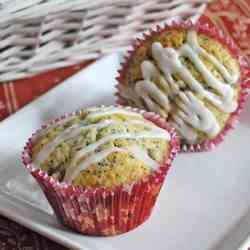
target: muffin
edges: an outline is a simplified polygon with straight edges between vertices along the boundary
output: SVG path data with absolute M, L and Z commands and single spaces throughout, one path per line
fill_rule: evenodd
M 237 117 L 247 94 L 245 88 L 244 80 L 246 69 L 245 61 L 239 55 L 239 51 L 233 43 L 214 28 L 203 25 L 188 23 L 174 24 L 161 28 L 156 31 L 152 31 L 150 35 L 145 35 L 144 40 L 138 40 L 133 49 L 129 54 L 119 71 L 118 84 L 118 103 L 144 109 L 157 113 L 167 120 L 177 131 L 181 139 L 182 149 L 196 151 L 207 150 L 222 141 L 225 134 Z
M 38 131 L 29 141 L 23 155 L 24 164 L 36 179 L 44 191 L 47 198 L 59 219 L 66 225 L 84 234 L 99 235 L 111 235 L 124 233 L 143 223 L 149 216 L 161 187 L 168 169 L 178 149 L 178 142 L 174 133 L 159 116 L 149 113 L 140 112 L 129 108 L 115 107 L 106 107 L 102 106 L 79 111 L 56 121 Z

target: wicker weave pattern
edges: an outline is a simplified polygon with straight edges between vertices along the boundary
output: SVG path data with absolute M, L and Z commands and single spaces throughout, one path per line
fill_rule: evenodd
M 1 6 L 0 13 L 1 17 L 0 22 L 0 81 L 12 80 L 29 76 L 44 71 L 77 63 L 83 60 L 95 58 L 107 53 L 126 49 L 131 40 L 141 32 L 151 27 L 156 23 L 161 23 L 172 17 L 180 16 L 185 19 L 190 17 L 195 18 L 202 13 L 208 0 L 97 0 L 93 1 L 81 0 L 0 0 Z

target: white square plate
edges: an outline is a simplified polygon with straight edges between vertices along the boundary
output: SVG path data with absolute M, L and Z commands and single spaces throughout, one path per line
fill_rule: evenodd
M 235 250 L 250 231 L 250 188 L 250 102 L 248 102 L 236 130 L 226 138 L 225 142 L 217 147 L 214 151 L 208 153 L 182 154 L 177 157 L 167 178 L 152 215 L 148 221 L 133 231 L 123 235 L 112 237 L 91 237 L 83 236 L 68 230 L 59 224 L 54 215 L 38 208 L 39 203 L 27 203 L 15 198 L 14 194 L 6 194 L 3 190 L 7 180 L 13 178 L 23 182 L 27 182 L 27 174 L 23 168 L 20 159 L 20 155 L 25 142 L 32 132 L 49 119 L 82 107 L 100 104 L 114 104 L 114 88 L 116 71 L 119 64 L 119 55 L 111 55 L 90 66 L 85 70 L 77 74 L 7 119 L 0 123 L 0 157 L 1 161 L 0 176 L 0 213 L 53 240 L 73 249 L 96 250 L 118 250 L 139 249 L 150 250 L 154 249 L 161 250 L 184 250 L 188 249 L 195 250 Z

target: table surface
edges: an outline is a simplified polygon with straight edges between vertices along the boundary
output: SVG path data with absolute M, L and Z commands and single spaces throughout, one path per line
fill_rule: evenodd
M 90 63 L 90 61 L 62 69 L 55 70 L 50 72 L 41 74 L 27 79 L 1 83 L 0 88 L 0 120 L 5 118 L 36 98 L 62 82 L 67 78 L 86 66 Z M 248 57 L 248 61 L 250 62 L 250 50 L 248 45 L 250 38 L 250 0 L 216 0 L 210 3 L 205 13 L 212 21 L 226 32 L 231 35 L 238 44 L 244 54 Z M 0 250 L 14 250 L 18 249 L 41 250 L 49 249 L 58 250 L 64 250 L 65 248 L 47 239 L 4 217 L 0 216 Z

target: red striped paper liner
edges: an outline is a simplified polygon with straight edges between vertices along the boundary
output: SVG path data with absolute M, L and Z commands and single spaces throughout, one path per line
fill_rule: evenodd
M 221 30 L 214 26 L 210 23 L 199 23 L 199 21 L 195 23 L 189 20 L 190 21 L 178 22 L 174 21 L 169 24 L 167 24 L 163 27 L 157 26 L 154 30 L 152 29 L 147 32 L 143 34 L 143 39 L 137 39 L 132 46 L 132 49 L 128 51 L 126 56 L 125 56 L 120 68 L 118 71 L 118 77 L 116 78 L 118 82 L 116 86 L 116 102 L 117 104 L 126 106 L 128 104 L 126 100 L 120 94 L 125 77 L 131 61 L 135 53 L 135 51 L 142 47 L 146 42 L 150 42 L 153 36 L 157 36 L 169 30 L 173 30 L 178 29 L 183 30 L 194 29 L 198 32 L 208 36 L 216 40 L 225 46 L 231 53 L 233 57 L 237 59 L 240 65 L 241 74 L 239 84 L 241 88 L 238 99 L 238 106 L 236 110 L 231 113 L 224 127 L 221 131 L 215 138 L 211 139 L 204 140 L 203 142 L 195 144 L 189 144 L 181 143 L 181 151 L 186 152 L 199 152 L 212 150 L 215 146 L 221 143 L 224 139 L 228 132 L 234 128 L 237 121 L 246 101 L 248 94 L 247 88 L 249 87 L 250 79 L 250 70 L 247 61 L 245 57 L 241 55 L 240 50 L 233 40 L 228 36 Z
M 115 188 L 101 188 L 77 187 L 61 182 L 48 175 L 48 174 L 34 165 L 31 158 L 32 154 L 33 143 L 37 135 L 47 128 L 74 115 L 79 114 L 80 111 L 65 115 L 58 119 L 52 121 L 48 124 L 44 125 L 35 133 L 31 137 L 28 141 L 22 154 L 22 161 L 25 167 L 37 181 L 44 192 L 58 219 L 63 224 L 82 234 L 106 236 L 121 234 L 129 231 L 135 228 L 144 222 L 150 215 L 154 206 L 155 202 L 168 171 L 174 158 L 179 150 L 179 140 L 174 130 L 158 115 L 132 108 L 127 107 L 125 108 L 136 112 L 140 112 L 145 118 L 151 121 L 160 127 L 169 131 L 171 139 L 169 143 L 170 147 L 168 156 L 158 169 L 153 171 L 151 174 L 137 182 L 127 185 L 122 185 Z

